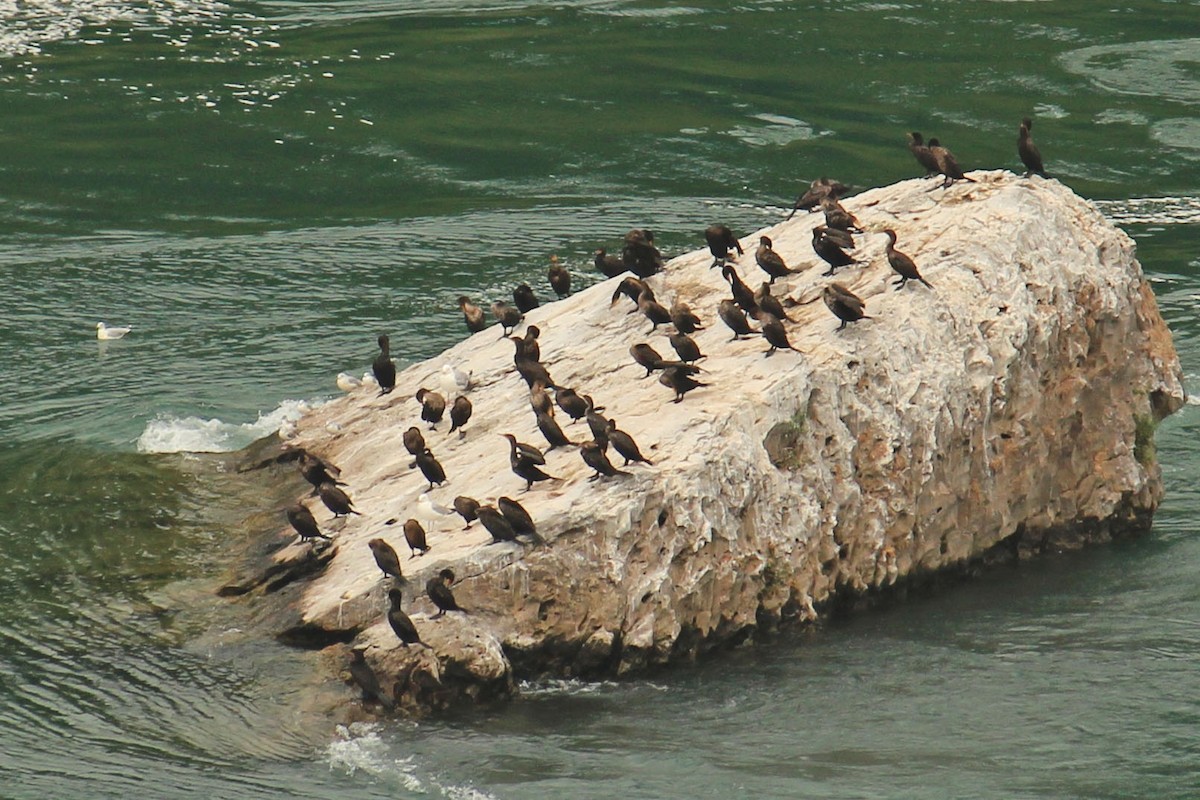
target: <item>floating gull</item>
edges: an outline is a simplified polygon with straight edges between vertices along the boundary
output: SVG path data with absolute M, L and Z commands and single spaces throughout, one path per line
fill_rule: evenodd
M 101 321 L 96 324 L 97 338 L 101 340 L 113 340 L 122 338 L 131 331 L 131 326 L 121 327 L 108 327 L 105 322 Z
M 445 363 L 442 367 L 441 372 L 442 374 L 441 379 L 443 387 L 447 391 L 447 396 L 468 391 L 471 387 L 471 372 L 464 372 L 449 363 Z
M 363 383 L 361 380 L 346 372 L 341 372 L 337 374 L 336 383 L 337 387 L 343 391 L 348 393 L 362 387 Z

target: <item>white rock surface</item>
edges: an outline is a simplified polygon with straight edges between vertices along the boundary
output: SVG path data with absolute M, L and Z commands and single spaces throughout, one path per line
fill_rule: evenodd
M 673 359 L 663 325 L 656 333 L 624 296 L 610 306 L 616 278 L 536 309 L 525 320 L 540 327 L 542 358 L 556 383 L 593 396 L 655 463 L 626 467 L 632 476 L 596 482 L 574 449 L 549 452 L 547 471 L 560 478 L 523 493 L 524 483 L 509 470 L 506 432 L 542 447 L 524 382 L 513 369 L 513 346 L 495 325 L 399 375 L 393 395 L 357 391 L 307 413 L 292 441 L 337 464 L 361 515 L 336 526 L 319 502 L 306 499 L 322 525 L 336 531 L 336 556 L 303 590 L 299 615 L 317 630 L 360 630 L 376 669 L 391 675 L 406 657 L 384 622 L 386 588 L 365 542 L 382 535 L 400 551 L 413 595 L 409 611 L 441 661 L 441 672 L 501 680 L 496 665 L 508 659 L 520 674 L 623 671 L 689 654 L 785 616 L 809 618 L 833 595 L 884 586 L 899 578 L 965 564 L 999 548 L 1023 553 L 1146 528 L 1162 492 L 1147 433 L 1185 400 L 1178 359 L 1127 236 L 1059 182 L 998 171 L 972 173 L 979 182 L 932 190 L 934 180 L 911 180 L 849 197 L 843 203 L 870 231 L 892 228 L 934 289 L 913 283 L 894 292 L 881 233 L 858 236 L 860 266 L 840 269 L 836 278 L 864 298 L 871 317 L 842 330 L 819 298 L 825 268 L 809 245 L 817 213 L 744 236 L 737 270 L 753 289 L 765 279 L 752 255 L 762 232 L 791 266 L 808 269 L 774 285 L 774 294 L 798 299 L 788 336 L 802 354 L 782 350 L 767 358 L 762 339 L 732 341 L 715 308 L 730 292 L 706 249 L 678 257 L 649 281 L 664 306 L 683 298 L 707 325 L 694 336 L 705 355 L 702 387 L 674 405 L 673 393 L 631 360 L 629 345 L 645 341 Z M 477 521 L 465 532 L 458 516 L 428 522 L 430 554 L 409 561 L 400 528 L 429 487 L 400 443 L 409 425 L 419 425 L 450 479 L 428 495 L 446 507 L 458 493 L 490 503 L 503 494 L 522 501 L 536 520 L 548 546 L 495 545 Z M 463 439 L 420 423 L 417 387 L 437 388 L 446 361 L 472 374 L 474 412 Z M 444 565 L 457 572 L 456 596 L 471 613 L 433 621 L 423 582 Z M 558 413 L 563 428 L 576 442 L 590 438 L 585 425 Z

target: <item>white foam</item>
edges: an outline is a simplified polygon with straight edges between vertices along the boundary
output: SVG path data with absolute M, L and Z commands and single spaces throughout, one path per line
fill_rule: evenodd
M 253 423 L 230 423 L 217 419 L 208 419 L 196 416 L 180 417 L 169 414 L 160 414 L 148 423 L 136 443 L 137 450 L 144 453 L 225 452 L 236 450 L 292 424 L 315 404 L 308 401 L 298 400 L 285 400 L 271 412 L 261 413 Z
M 373 723 L 355 723 L 348 726 L 342 725 L 337 726 L 337 737 L 329 745 L 326 752 L 331 770 L 341 770 L 351 774 L 361 771 L 373 776 L 398 780 L 408 792 L 425 793 L 424 784 L 414 775 L 411 758 L 399 759 L 392 757 L 389 746 L 379 736 L 380 725 Z

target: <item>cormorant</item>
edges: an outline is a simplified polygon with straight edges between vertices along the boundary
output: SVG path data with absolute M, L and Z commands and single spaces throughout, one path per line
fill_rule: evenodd
M 762 334 L 771 346 L 765 355 L 770 356 L 779 348 L 792 350 L 796 352 L 801 352 L 788 341 L 786 331 L 781 321 L 777 318 L 770 314 L 764 314 L 761 319 Z
M 836 199 L 826 197 L 820 205 L 825 215 L 826 227 L 846 231 L 852 233 L 862 233 L 863 229 L 855 217 L 843 207 Z
M 572 388 L 565 387 L 561 387 L 556 391 L 555 400 L 559 407 L 571 417 L 573 422 L 586 416 L 588 406 L 586 401 Z
M 380 387 L 380 395 L 386 394 L 394 390 L 396 379 L 396 367 L 390 356 L 390 340 L 387 334 L 379 334 L 377 341 L 381 352 L 372 363 L 372 371 Z
M 497 321 L 502 325 L 502 338 L 509 336 L 514 328 L 519 325 L 523 317 L 523 313 L 518 309 L 509 305 L 503 301 L 497 301 L 492 304 L 492 312 Z
M 763 282 L 758 290 L 754 291 L 754 298 L 761 311 L 771 315 L 780 320 L 794 321 L 788 316 L 779 300 L 771 294 L 770 282 Z
M 703 328 L 702 322 L 692 311 L 687 303 L 677 299 L 670 308 L 671 322 L 679 333 L 690 334 Z
M 595 441 L 587 441 L 580 446 L 580 453 L 585 463 L 595 471 L 594 475 L 590 477 L 588 481 L 593 481 L 603 477 L 611 477 L 621 475 L 629 475 L 632 474 L 618 469 L 612 465 L 607 456 L 603 447 Z
M 646 278 L 660 271 L 665 265 L 665 261 L 661 253 L 653 243 L 654 236 L 651 230 L 634 229 L 625 234 L 622 255 L 622 261 L 625 268 L 630 270 L 640 277 Z
M 538 361 L 521 358 L 516 358 L 514 362 L 515 368 L 531 389 L 538 381 L 549 388 L 557 388 L 550 376 L 547 369 Z
M 412 426 L 402 434 L 402 442 L 405 448 L 411 455 L 416 456 L 421 454 L 426 449 L 426 445 L 422 433 L 417 426 Z
M 431 619 L 442 617 L 447 611 L 458 611 L 468 613 L 456 601 L 450 588 L 454 583 L 455 573 L 446 567 L 426 583 L 426 591 L 429 598 L 439 610 Z
M 633 438 L 627 433 L 618 429 L 616 421 L 610 419 L 607 435 L 612 447 L 626 460 L 623 466 L 627 466 L 632 462 L 639 462 L 652 465 L 651 461 L 643 456 Z
M 773 242 L 768 236 L 762 235 L 760 239 L 760 244 L 755 253 L 756 262 L 764 272 L 770 276 L 770 282 L 773 283 L 775 279 L 785 277 L 800 271 L 789 268 L 781 257 L 773 249 Z
M 460 495 L 455 497 L 452 504 L 455 511 L 464 519 L 465 523 L 463 530 L 469 529 L 471 523 L 477 519 L 477 511 L 480 506 L 479 502 L 473 498 Z
M 595 250 L 594 263 L 599 271 L 609 278 L 616 277 L 627 271 L 625 264 L 619 257 L 607 254 L 605 248 Z
M 445 396 L 425 388 L 419 388 L 415 396 L 416 400 L 422 404 L 421 419 L 429 423 L 431 429 L 435 429 L 437 424 L 443 418 L 446 406 Z
M 375 701 L 381 704 L 387 710 L 394 710 L 395 704 L 384 692 L 375 673 L 366 661 L 363 649 L 355 647 L 350 652 L 350 659 L 348 665 L 348 671 L 354 681 L 361 689 L 363 702 Z
M 324 482 L 317 487 L 319 496 L 328 509 L 337 517 L 360 513 L 352 508 L 352 502 L 347 494 L 331 482 Z
M 516 534 L 510 522 L 502 513 L 492 506 L 482 505 L 477 509 L 477 517 L 486 530 L 491 534 L 493 540 L 491 544 L 507 541 L 516 541 Z
M 331 537 L 325 535 L 320 531 L 314 516 L 306 506 L 298 503 L 285 508 L 286 518 L 299 535 L 302 542 L 317 539 L 331 540 Z
M 526 283 L 520 283 L 512 292 L 514 303 L 521 314 L 525 314 L 539 306 L 539 302 L 531 287 Z
M 854 322 L 864 318 L 870 318 L 865 312 L 865 302 L 844 286 L 838 283 L 831 283 L 824 287 L 822 296 L 825 303 L 831 312 L 841 320 L 839 331 L 845 328 L 849 322 Z
M 545 383 L 540 381 L 536 381 L 530 387 L 530 401 L 531 407 L 535 414 L 542 413 L 553 416 L 553 401 L 546 389 Z
M 937 164 L 938 172 L 946 176 L 941 186 L 944 188 L 949 186 L 956 180 L 965 180 L 969 182 L 976 182 L 975 180 L 965 176 L 954 155 L 947 149 L 941 146 L 937 138 L 932 138 L 929 142 L 929 148 Z
M 928 287 L 933 288 L 931 284 L 920 275 L 913 259 L 904 253 L 896 250 L 894 246 L 897 240 L 897 236 L 894 230 L 886 229 L 882 231 L 888 238 L 886 249 L 887 258 L 890 266 L 900 276 L 900 280 L 894 284 L 897 291 L 903 288 L 907 281 L 913 279 L 917 280 Z
M 548 279 L 552 289 L 556 294 L 559 300 L 569 295 L 571 291 L 571 276 L 567 268 L 560 263 L 557 255 L 551 255 L 550 260 L 551 264 L 548 270 Z
M 571 445 L 572 443 L 565 434 L 553 416 L 543 412 L 537 412 L 535 415 L 537 426 L 549 444 L 548 450 L 552 450 L 557 447 Z
M 588 405 L 588 410 L 586 415 L 586 419 L 589 429 L 593 436 L 593 438 L 601 447 L 606 449 L 608 445 L 607 433 L 608 429 L 608 419 L 600 413 L 603 409 L 596 406 L 590 395 L 586 395 L 584 398 Z
M 787 219 L 791 219 L 798 210 L 811 210 L 820 204 L 821 200 L 828 196 L 837 199 L 846 194 L 850 190 L 847 186 L 835 180 L 826 177 L 822 177 L 812 181 L 809 188 L 797 198 Z
M 921 166 L 926 170 L 925 178 L 939 173 L 939 168 L 937 162 L 932 153 L 929 146 L 925 144 L 922 133 L 914 131 L 907 134 L 909 150 Z
M 390 607 L 387 613 L 388 622 L 399 639 L 406 646 L 410 644 L 422 644 L 421 640 L 416 628 L 409 616 L 400 608 L 403 600 L 403 592 L 396 587 L 388 591 Z
M 510 442 L 510 467 L 515 474 L 527 482 L 526 492 L 532 487 L 533 483 L 548 480 L 558 480 L 540 469 L 540 466 L 545 464 L 545 458 L 540 450 L 529 444 L 518 442 L 513 434 L 500 434 Z
M 456 430 L 463 428 L 470 418 L 473 411 L 473 405 L 467 397 L 461 395 L 456 397 L 451 407 L 450 412 L 451 427 L 449 433 L 453 433 Z M 465 435 L 463 431 L 459 430 L 459 434 L 460 438 Z
M 644 292 L 652 299 L 654 299 L 654 292 L 646 282 L 638 278 L 631 276 L 627 276 L 620 281 L 611 298 L 610 306 L 616 303 L 620 296 L 624 295 L 637 304 L 639 296 Z
M 427 543 L 427 538 L 425 530 L 418 520 L 409 518 L 403 525 L 403 530 L 405 538 L 411 552 L 410 558 L 415 558 L 418 554 L 418 550 L 422 556 L 428 552 L 430 548 Z
M 372 552 L 376 563 L 385 576 L 394 578 L 402 583 L 407 582 L 403 575 L 399 559 L 395 550 L 382 538 L 374 538 L 368 541 L 368 545 Z
M 740 278 L 734 268 L 727 264 L 722 269 L 722 276 L 729 282 L 733 298 L 742 309 L 752 317 L 757 318 L 759 309 L 754 299 L 754 293 Z
M 669 334 L 669 341 L 679 357 L 679 360 L 686 363 L 690 363 L 706 357 L 701 352 L 697 343 L 688 335 L 681 333 Z
M 710 268 L 723 264 L 729 257 L 729 249 L 736 249 L 738 255 L 742 255 L 744 251 L 739 241 L 730 228 L 722 224 L 711 224 L 705 231 L 705 240 L 715 260 Z
M 508 522 L 516 536 L 528 535 L 537 544 L 545 544 L 544 540 L 540 535 L 530 514 L 520 503 L 510 497 L 499 497 L 497 503 L 498 510 Z
M 734 337 L 730 341 L 736 340 L 743 336 L 758 333 L 751 328 L 745 313 L 733 299 L 725 299 L 720 302 L 718 309 L 718 316 L 734 333 Z
M 446 475 L 442 466 L 437 460 L 430 449 L 426 448 L 420 454 L 416 455 L 416 463 L 425 477 L 429 482 L 429 492 L 433 489 L 435 484 L 439 485 L 446 482 Z
M 1043 178 L 1048 177 L 1044 170 L 1042 157 L 1039 150 L 1031 137 L 1032 119 L 1027 117 L 1022 120 L 1019 130 L 1018 143 L 1018 151 L 1020 158 L 1026 169 L 1025 178 L 1033 174 L 1037 174 Z
M 837 267 L 846 266 L 856 263 L 854 259 L 840 247 L 838 243 L 839 238 L 824 226 L 818 226 L 813 229 L 812 244 L 815 253 L 830 265 L 829 270 L 821 274 L 831 277 Z
M 336 485 L 346 485 L 345 483 L 337 480 L 329 471 L 327 462 L 302 450 L 301 449 L 298 459 L 302 476 L 313 486 L 313 494 L 316 494 L 316 489 L 321 483 L 330 482 Z
M 660 304 L 649 294 L 644 291 L 639 294 L 637 302 L 638 310 L 644 314 L 648 320 L 652 322 L 652 327 L 648 333 L 653 332 L 661 324 L 665 324 L 671 322 L 671 316 L 668 310 Z
M 669 367 L 663 371 L 659 378 L 660 383 L 670 388 L 675 392 L 676 396 L 673 402 L 680 403 L 686 393 L 696 388 L 710 385 L 695 380 L 687 371 L 679 367 Z
M 471 333 L 476 333 L 484 330 L 487 326 L 486 318 L 482 309 L 476 305 L 472 303 L 468 297 L 464 295 L 457 298 L 458 305 L 463 314 L 466 326 Z

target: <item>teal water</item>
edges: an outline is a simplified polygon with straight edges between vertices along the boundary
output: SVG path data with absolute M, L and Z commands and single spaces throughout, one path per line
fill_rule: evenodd
M 999 571 L 945 592 L 651 678 L 602 685 L 532 685 L 519 701 L 473 716 L 338 729 L 319 712 L 308 681 L 317 659 L 256 640 L 211 592 L 229 555 L 231 530 L 255 502 L 219 458 L 188 453 L 240 448 L 307 404 L 333 396 L 336 372 L 366 370 L 382 328 L 406 361 L 431 356 L 463 335 L 454 296 L 501 297 L 519 280 L 540 280 L 552 252 L 583 276 L 591 253 L 636 225 L 653 227 L 666 253 L 694 248 L 712 219 L 746 232 L 779 220 L 806 181 L 824 173 L 863 188 L 917 175 L 902 134 L 915 128 L 949 143 L 966 167 L 1015 167 L 1016 121 L 1028 113 L 1050 170 L 1133 234 L 1193 387 L 1199 356 L 1200 222 L 1200 45 L 1197 2 L 700 2 L 345 2 L 39 2 L 0 6 L 0 339 L 7 365 L 0 429 L 0 797 L 730 797 L 1194 797 L 1200 782 L 1200 589 L 1198 411 L 1190 404 L 1157 431 L 1168 492 L 1151 537 Z M 98 320 L 136 326 L 127 339 L 102 345 L 93 336 Z

